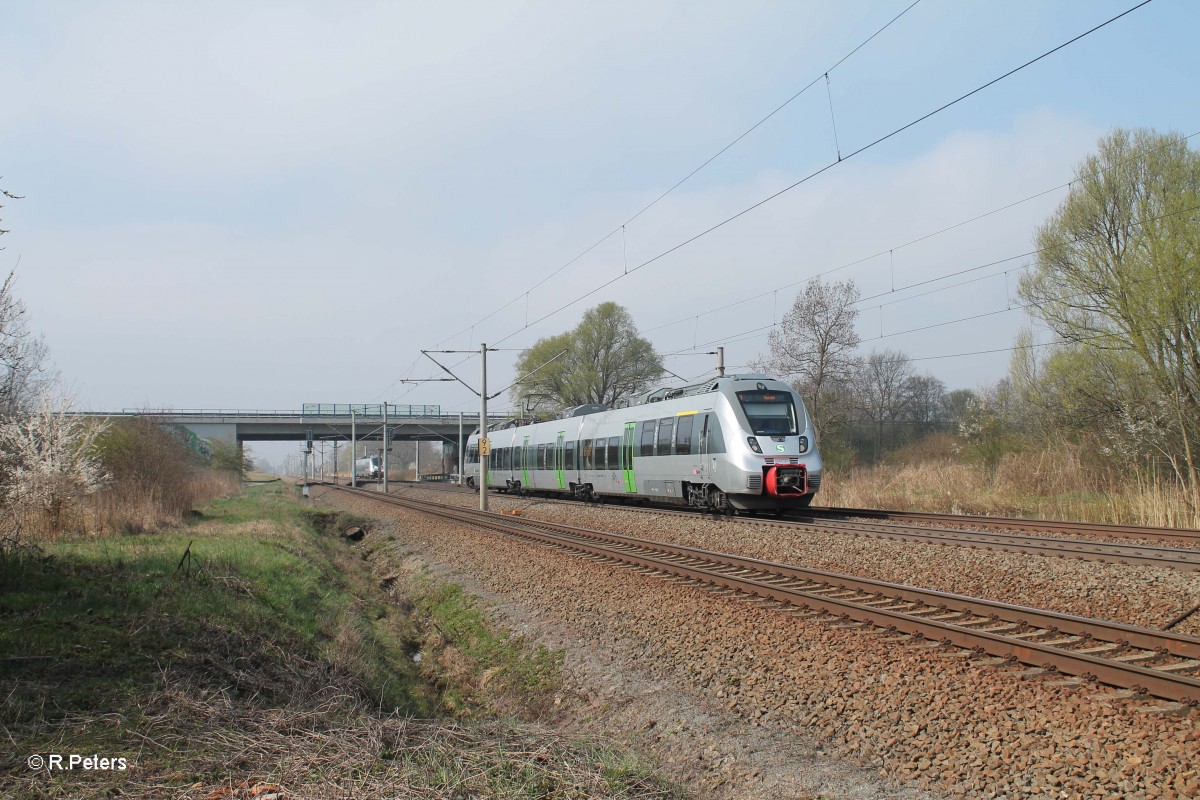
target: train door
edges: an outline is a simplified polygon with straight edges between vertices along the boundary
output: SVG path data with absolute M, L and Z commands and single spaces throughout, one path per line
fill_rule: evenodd
M 561 490 L 566 489 L 566 478 L 564 470 L 564 451 L 565 431 L 558 432 L 556 442 L 553 453 L 554 466 L 556 477 L 556 482 L 557 488 Z
M 627 493 L 637 493 L 633 464 L 634 441 L 636 434 L 637 422 L 630 422 L 625 424 L 619 451 L 619 461 L 623 479 L 624 489 Z
M 704 414 L 703 417 L 702 429 L 700 434 L 698 443 L 699 463 L 699 470 L 698 475 L 701 483 L 706 483 L 710 480 L 709 459 L 709 438 L 711 414 Z
M 521 482 L 522 486 L 527 488 L 531 486 L 529 475 L 529 471 L 532 465 L 529 462 L 532 449 L 529 444 L 530 436 L 523 436 L 523 444 L 520 449 L 521 461 Z

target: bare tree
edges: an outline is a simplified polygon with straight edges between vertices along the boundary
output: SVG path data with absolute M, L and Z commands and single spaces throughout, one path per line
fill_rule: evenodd
M 857 397 L 863 411 L 869 415 L 874 424 L 874 457 L 877 461 L 881 455 L 884 423 L 894 423 L 904 414 L 910 399 L 907 389 L 913 376 L 913 370 L 910 358 L 902 352 L 889 350 L 871 352 L 863 361 L 857 373 L 855 384 Z
M 852 353 L 861 341 L 854 327 L 859 311 L 853 306 L 859 298 L 859 292 L 852 281 L 826 283 L 815 277 L 806 285 L 780 323 L 779 329 L 768 334 L 769 354 L 757 365 L 790 383 L 806 400 L 818 435 L 843 423 L 848 412 L 848 404 L 842 401 L 852 380 L 858 360 Z
M 903 391 L 907 398 L 907 417 L 913 423 L 914 433 L 920 434 L 932 430 L 937 422 L 945 394 L 945 384 L 939 379 L 929 374 L 912 376 L 906 381 Z
M 23 196 L 16 195 L 0 187 L 0 196 L 12 200 L 16 200 L 23 199 Z M 9 229 L 0 228 L 0 236 L 1 236 L 9 232 Z M 0 209 L 5 208 L 4 204 L 0 203 Z M 2 180 L 3 176 L 0 176 L 0 180 Z M 2 218 L 0 218 L 0 222 L 2 222 Z
M 49 388 L 53 377 L 46 374 L 45 365 L 48 353 L 44 340 L 31 334 L 28 327 L 26 306 L 15 294 L 15 273 L 10 273 L 0 287 L 0 418 L 12 417 L 29 410 L 38 396 Z

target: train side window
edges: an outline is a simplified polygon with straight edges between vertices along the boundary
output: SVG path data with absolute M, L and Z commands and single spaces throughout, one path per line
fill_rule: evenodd
M 593 440 L 589 439 L 582 440 L 582 452 L 583 470 L 594 470 Z
M 655 421 L 651 420 L 640 423 L 641 428 L 640 439 L 640 450 L 639 455 L 644 457 L 655 455 Z
M 536 470 L 541 470 L 545 468 L 545 444 L 541 444 L 537 446 L 536 465 Z
M 575 470 L 575 441 L 567 441 L 564 445 L 564 470 Z
M 695 415 L 685 415 L 678 418 L 675 435 L 675 454 L 686 455 L 692 453 L 692 434 Z
M 607 452 L 608 468 L 614 470 L 619 469 L 619 457 L 620 437 L 612 437 L 608 439 Z
M 510 468 L 511 464 L 510 465 L 511 452 L 510 448 L 501 448 L 500 455 L 500 463 L 499 468 L 502 470 L 506 470 Z
M 472 445 L 468 447 L 467 454 L 467 463 L 473 464 L 478 462 L 478 445 Z
M 663 418 L 658 421 L 657 455 L 667 455 L 671 454 L 671 448 L 674 431 L 675 418 Z
M 602 472 L 606 467 L 606 439 L 602 438 L 598 438 L 594 440 L 593 447 L 595 469 Z

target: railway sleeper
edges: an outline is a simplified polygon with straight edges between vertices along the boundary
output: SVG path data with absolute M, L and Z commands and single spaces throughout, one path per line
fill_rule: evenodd
M 983 617 L 981 618 L 971 618 L 961 621 L 952 623 L 958 627 L 971 628 L 973 629 L 979 626 L 991 624 L 997 621 L 989 617 Z
M 1068 636 L 1063 638 L 1039 642 L 1039 644 L 1056 647 L 1068 647 L 1072 645 L 1082 643 L 1090 640 L 1090 637 L 1082 636 Z
M 1095 646 L 1079 649 L 1072 651 L 1080 654 L 1095 655 L 1107 657 L 1111 654 L 1125 649 L 1127 645 L 1119 643 L 1106 642 Z
M 1040 636 L 1050 635 L 1053 632 L 1045 628 L 1036 628 L 1028 631 L 1009 634 L 1009 638 L 1018 639 L 1033 639 Z
M 1154 668 L 1164 672 L 1173 673 L 1184 672 L 1188 670 L 1200 668 L 1200 660 L 1188 660 L 1167 665 L 1157 666 Z
M 1145 664 L 1160 659 L 1163 655 L 1156 651 L 1143 651 L 1114 656 L 1110 659 L 1117 662 L 1133 664 Z
M 910 615 L 920 610 L 920 602 L 900 602 L 898 603 L 894 600 L 888 600 L 887 603 L 896 603 L 893 605 L 884 604 L 880 605 L 873 605 L 873 607 L 883 611 L 896 611 Z

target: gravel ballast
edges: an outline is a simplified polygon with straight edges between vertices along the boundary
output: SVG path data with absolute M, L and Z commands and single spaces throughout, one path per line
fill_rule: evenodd
M 847 574 L 1153 628 L 1161 628 L 1178 615 L 1200 604 L 1200 573 L 1160 567 L 1138 566 L 878 538 L 847 533 L 823 532 L 815 528 L 779 527 L 763 522 L 628 509 L 618 505 L 599 506 L 496 495 L 491 498 L 492 510 L 520 509 L 523 516 Z M 418 499 L 477 508 L 475 495 L 402 488 L 402 493 Z M 1200 637 L 1200 616 L 1198 612 L 1171 630 Z
M 1200 747 L 1195 711 L 1182 717 L 1160 712 L 1158 702 L 1125 699 L 1113 690 L 1041 679 L 1022 680 L 1019 669 L 998 668 L 947 649 L 930 649 L 768 609 L 486 533 L 357 497 L 325 492 L 322 501 L 395 521 L 396 547 L 471 577 L 488 593 L 502 597 L 558 636 L 613 658 L 612 675 L 649 675 L 661 693 L 698 697 L 709 713 L 722 713 L 786 741 L 807 742 L 784 769 L 749 776 L 713 767 L 736 752 L 708 758 L 698 750 L 693 766 L 708 794 L 724 797 L 800 797 L 781 775 L 798 774 L 808 791 L 830 797 L 903 796 L 879 783 L 869 794 L 842 786 L 821 787 L 821 770 L 794 759 L 836 755 L 851 770 L 860 762 L 910 787 L 963 797 L 1185 798 L 1200 795 L 1200 774 L 1193 762 Z M 1141 624 L 1175 615 L 1197 582 L 1190 573 L 1054 559 L 828 534 L 799 539 L 771 527 L 584 506 L 537 504 L 527 499 L 494 498 L 494 508 L 523 507 L 524 515 L 820 568 Z M 653 746 L 655 735 L 671 735 L 672 720 L 658 720 L 641 737 Z M 471 505 L 472 497 L 439 493 L 429 499 Z M 1121 597 L 1113 582 L 1138 596 Z

